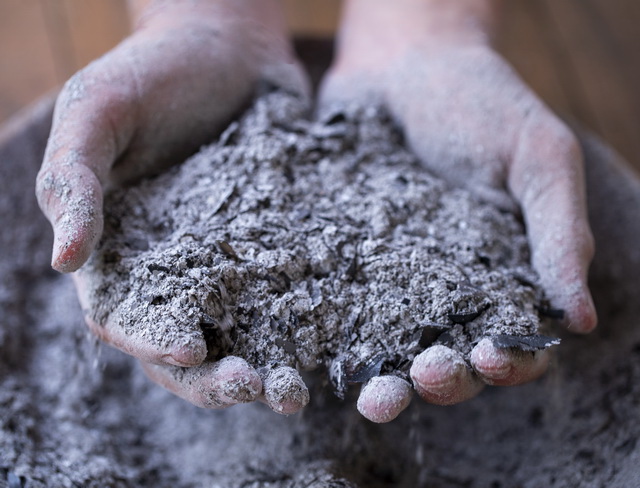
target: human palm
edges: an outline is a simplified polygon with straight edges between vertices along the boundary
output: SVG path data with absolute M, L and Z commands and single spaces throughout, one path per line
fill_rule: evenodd
M 201 145 L 211 140 L 248 102 L 263 82 L 307 96 L 306 77 L 295 59 L 281 25 L 260 14 L 267 2 L 245 11 L 250 3 L 208 2 L 185 6 L 178 2 L 174 8 L 162 7 L 155 10 L 132 35 L 113 50 L 72 77 L 66 84 L 57 100 L 51 134 L 37 183 L 37 198 L 54 231 L 53 268 L 63 272 L 74 272 L 85 262 L 103 232 L 103 192 L 108 186 L 128 183 L 143 175 L 158 173 L 170 165 L 183 160 Z M 204 337 L 195 336 L 185 343 L 164 347 L 140 337 L 131 337 L 113 323 L 94 323 L 85 309 L 87 326 L 103 341 L 139 359 L 151 379 L 200 407 L 218 408 L 258 399 L 268 378 L 263 378 L 241 358 L 226 358 L 216 363 L 204 362 L 207 352 Z M 73 274 L 82 307 L 87 308 L 86 274 Z M 270 404 L 277 412 L 290 413 L 302 407 L 284 398 Z
M 505 210 L 522 213 L 532 252 L 532 261 L 553 307 L 564 310 L 566 327 L 575 332 L 589 332 L 596 324 L 596 315 L 587 285 L 587 269 L 593 254 L 593 241 L 587 220 L 581 150 L 573 134 L 518 77 L 508 64 L 486 43 L 453 43 L 414 45 L 389 58 L 355 57 L 353 52 L 340 58 L 324 81 L 321 96 L 321 108 L 338 100 L 368 103 L 374 100 L 386 106 L 402 129 L 408 142 L 427 169 L 457 187 L 462 187 Z M 441 404 L 457 403 L 478 394 L 484 384 L 513 385 L 530 381 L 543 373 L 548 362 L 548 352 L 527 353 L 496 347 L 488 337 L 477 344 L 471 354 L 472 370 L 457 352 L 440 345 L 429 348 L 415 359 L 411 371 L 414 387 L 426 401 Z M 375 400 L 385 388 L 378 385 L 364 388 L 359 405 L 365 415 L 374 418 L 384 409 Z

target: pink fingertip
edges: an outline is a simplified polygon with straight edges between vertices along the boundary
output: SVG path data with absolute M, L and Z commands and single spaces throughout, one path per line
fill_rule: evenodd
M 160 358 L 168 364 L 181 367 L 192 367 L 200 365 L 206 359 L 207 353 L 206 343 L 203 339 L 189 344 L 172 347 L 171 351 Z
M 461 354 L 445 346 L 435 344 L 416 357 L 410 370 L 410 374 L 416 390 L 425 401 L 440 405 L 450 405 L 470 399 L 481 391 L 483 383 L 477 379 L 462 357 Z
M 459 372 L 466 368 L 464 361 L 460 355 L 448 347 L 440 345 L 436 345 L 431 347 L 416 357 L 410 371 L 411 378 L 422 387 L 431 391 L 448 390 L 453 382 L 459 376 Z
M 547 350 L 536 351 L 534 353 L 510 349 L 501 349 L 495 346 L 490 339 L 483 339 L 472 351 L 470 357 L 473 367 L 486 383 L 497 386 L 514 386 L 531 381 L 542 375 L 548 366 L 550 355 Z
M 482 339 L 474 348 L 471 352 L 470 359 L 475 369 L 483 376 L 491 379 L 498 380 L 507 378 L 510 374 L 513 368 L 512 363 L 513 359 L 506 350 L 499 349 L 494 346 L 490 339 Z
M 564 322 L 567 329 L 571 332 L 582 334 L 586 334 L 591 332 L 596 328 L 598 320 L 596 310 L 591 296 L 589 292 L 585 290 L 583 294 L 576 304 L 571 307 Z
M 217 392 L 219 399 L 226 404 L 250 403 L 256 400 L 262 391 L 262 382 L 257 372 L 244 360 L 238 357 L 231 356 L 222 359 L 216 365 L 213 372 L 212 389 Z
M 357 402 L 357 409 L 367 419 L 375 423 L 385 423 L 394 420 L 403 410 L 407 408 L 411 400 L 411 385 L 406 381 L 396 376 L 381 376 L 373 378 L 363 386 Z
M 76 271 L 85 263 L 89 256 L 93 247 L 93 243 L 87 243 L 87 233 L 80 230 L 75 233 L 74 238 L 69 238 L 65 236 L 60 237 L 56 231 L 52 261 L 52 268 L 62 273 L 68 273 Z
M 310 399 L 309 392 L 300 375 L 294 368 L 284 366 L 276 368 L 268 373 L 263 382 L 263 387 L 264 397 L 268 405 L 274 412 L 285 415 L 289 415 L 297 412 L 307 405 Z
M 50 172 L 45 172 L 39 179 L 37 192 L 39 204 L 54 228 L 54 243 L 52 259 L 52 267 L 58 271 L 65 273 L 76 271 L 86 262 L 102 234 L 103 226 L 102 203 L 102 188 L 94 173 L 87 168 L 74 168 L 67 168 L 55 175 Z

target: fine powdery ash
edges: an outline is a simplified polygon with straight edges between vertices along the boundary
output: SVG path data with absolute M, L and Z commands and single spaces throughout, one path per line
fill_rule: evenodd
M 349 382 L 362 382 L 378 374 L 396 374 L 406 378 L 413 358 L 432 343 L 443 343 L 467 356 L 480 339 L 490 336 L 498 346 L 533 350 L 550 346 L 554 341 L 538 334 L 544 302 L 536 275 L 531 271 L 526 236 L 518 219 L 434 178 L 404 146 L 393 125 L 382 109 L 337 108 L 318 121 L 309 121 L 307 105 L 293 96 L 275 91 L 260 98 L 241 120 L 230 125 L 218 141 L 170 172 L 109 194 L 105 203 L 105 231 L 98 248 L 81 272 L 87 282 L 91 319 L 123 328 L 127 335 L 163 346 L 207 342 L 207 362 L 231 355 L 242 357 L 256 368 L 289 366 L 304 370 L 326 367 L 337 394 L 343 395 Z

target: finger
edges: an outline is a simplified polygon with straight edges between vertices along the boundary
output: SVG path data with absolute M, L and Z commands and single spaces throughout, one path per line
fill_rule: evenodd
M 219 361 L 189 368 L 141 363 L 145 372 L 151 380 L 178 396 L 201 408 L 218 409 L 224 408 L 237 404 L 255 401 L 259 396 L 262 390 L 262 383 L 258 374 L 246 361 L 238 357 L 227 357 Z
M 308 75 L 301 64 L 296 60 L 292 58 L 285 61 L 275 61 L 266 65 L 263 69 L 263 77 L 271 83 L 287 92 L 296 94 L 306 101 L 311 102 L 312 91 L 311 82 Z
M 308 404 L 310 398 L 308 389 L 300 375 L 294 368 L 283 366 L 268 370 L 263 377 L 263 399 L 271 409 L 277 413 L 285 415 L 296 413 Z
M 483 389 L 483 384 L 466 364 L 461 354 L 443 345 L 436 345 L 429 348 L 416 357 L 410 370 L 410 374 L 417 392 L 426 402 L 442 405 L 451 405 L 465 401 L 477 395 Z
M 123 87 L 127 83 L 109 84 L 100 78 L 101 65 L 99 63 L 75 75 L 64 87 L 56 103 L 52 128 L 42 167 L 38 175 L 36 192 L 41 209 L 52 225 L 54 232 L 54 242 L 52 266 L 60 272 L 73 272 L 85 262 L 102 233 L 103 221 L 102 208 L 103 194 L 102 187 L 126 137 L 130 124 L 125 123 L 127 118 L 125 106 L 129 95 Z
M 39 173 L 37 185 L 37 196 L 40 207 L 54 228 L 54 242 L 52 256 L 52 267 L 61 272 L 71 272 L 76 270 L 87 260 L 103 231 L 102 202 L 103 198 L 101 184 L 95 174 L 85 166 L 79 165 L 64 167 L 54 163 Z
M 412 393 L 410 384 L 406 381 L 396 376 L 389 375 L 387 376 L 378 376 L 370 379 L 362 388 L 357 403 L 357 409 L 364 417 L 375 423 L 384 423 L 389 422 L 397 417 L 403 410 L 407 408 L 411 400 Z
M 359 78 L 355 83 L 353 77 L 340 74 L 340 70 L 333 67 L 324 77 L 321 82 L 318 92 L 318 100 L 316 108 L 319 116 L 321 119 L 332 116 L 335 109 L 344 110 L 345 106 L 369 106 L 376 103 L 380 104 L 382 101 L 369 86 L 371 80 Z
M 171 342 L 165 343 L 158 343 L 150 340 L 143 334 L 129 334 L 122 326 L 115 326 L 109 323 L 102 325 L 97 324 L 91 317 L 85 315 L 85 321 L 91 332 L 104 342 L 144 362 L 161 365 L 172 365 L 182 367 L 194 367 L 200 365 L 206 359 L 207 353 L 206 343 L 201 332 L 193 331 L 185 331 L 179 335 L 172 332 Z
M 489 204 L 503 211 L 518 216 L 520 211 L 519 206 L 512 196 L 507 193 L 504 189 L 481 184 L 482 185 L 475 185 L 471 184 L 465 187 L 476 197 L 481 201 Z
M 546 350 L 534 352 L 529 352 L 511 349 L 505 349 L 497 348 L 490 339 L 483 339 L 473 349 L 470 356 L 471 363 L 479 376 L 488 384 L 502 386 L 511 386 L 526 383 L 539 377 L 546 371 L 549 361 L 550 353 Z
M 199 325 L 195 323 L 190 327 L 180 327 L 161 316 L 156 320 L 152 320 L 154 330 L 150 331 L 143 327 L 134 327 L 126 328 L 127 317 L 121 317 L 119 311 L 112 312 L 104 324 L 98 324 L 86 311 L 90 310 L 86 292 L 87 288 L 82 272 L 73 273 L 73 277 L 82 309 L 85 313 L 85 322 L 94 335 L 104 342 L 144 362 L 156 364 L 165 364 L 186 367 L 198 366 L 205 360 L 208 352 L 204 335 Z
M 589 332 L 596 326 L 597 317 L 587 283 L 587 273 L 594 251 L 593 238 L 589 227 L 586 207 L 585 186 L 581 148 L 572 133 L 552 114 L 538 115 L 532 114 L 523 130 L 514 159 L 509 181 L 511 190 L 522 206 L 532 251 L 532 263 L 539 274 L 544 288 L 553 306 L 565 310 L 565 321 L 568 328 L 575 332 Z

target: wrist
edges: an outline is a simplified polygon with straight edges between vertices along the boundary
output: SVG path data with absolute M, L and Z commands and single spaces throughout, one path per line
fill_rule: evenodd
M 255 23 L 260 29 L 282 37 L 286 37 L 286 25 L 279 0 L 128 0 L 128 8 L 132 24 L 136 30 L 169 27 L 190 22 L 207 23 L 213 26 L 229 21 Z
M 395 0 L 391 2 L 387 0 L 347 0 L 338 39 L 337 64 L 359 65 L 363 67 L 380 64 L 396 59 L 404 53 L 417 48 L 431 50 L 453 46 L 476 45 L 490 45 L 499 9 L 500 0 Z
M 214 67 L 233 65 L 244 70 L 242 77 L 267 81 L 295 92 L 305 93 L 306 79 L 296 58 L 289 36 L 280 0 L 129 0 L 129 7 L 135 27 L 134 36 L 164 38 L 171 41 L 170 49 L 186 49 L 185 41 L 189 43 L 189 51 L 192 56 L 197 52 Z

